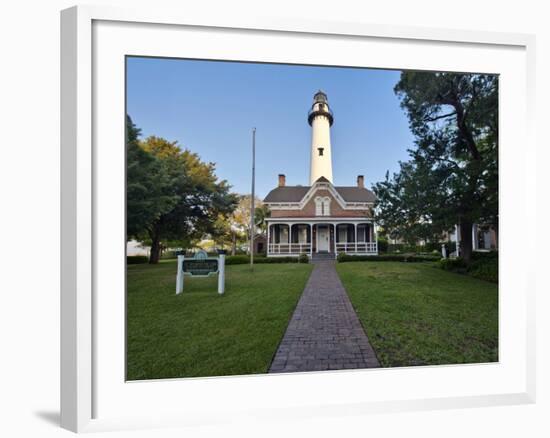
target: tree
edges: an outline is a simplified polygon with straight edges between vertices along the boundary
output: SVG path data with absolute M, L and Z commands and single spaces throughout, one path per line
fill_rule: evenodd
M 235 209 L 228 219 L 231 238 L 232 255 L 236 254 L 237 243 L 249 242 L 250 234 L 251 212 L 251 195 L 249 194 L 239 196 L 238 203 Z M 256 228 L 253 233 L 257 233 L 259 226 L 259 221 L 263 224 L 265 217 L 264 213 L 266 208 L 263 203 L 259 198 L 255 197 L 255 220 Z
M 163 139 L 155 137 L 149 137 L 143 144 L 142 148 L 160 159 L 163 164 L 163 171 L 170 175 L 172 180 L 170 191 L 178 196 L 177 202 L 170 211 L 160 215 L 147 229 L 152 240 L 151 259 L 152 264 L 158 262 L 158 256 L 155 256 L 156 243 L 163 239 L 192 239 L 216 232 L 215 224 L 220 215 L 228 215 L 234 210 L 237 200 L 235 195 L 230 192 L 230 187 L 225 180 L 218 182 L 215 172 L 215 167 L 213 163 L 203 163 L 197 154 L 179 148 L 176 142 L 168 142 Z
M 260 205 L 255 208 L 255 223 L 257 228 L 257 232 L 262 234 L 266 234 L 267 227 L 267 223 L 266 218 L 270 217 L 270 211 L 267 205 L 260 203 Z M 257 205 L 259 204 L 254 204 Z
M 416 235 L 420 238 L 434 236 L 451 229 L 457 222 L 461 232 L 461 254 L 468 262 L 471 258 L 472 246 L 472 224 L 481 221 L 498 227 L 498 77 L 494 75 L 420 72 L 403 72 L 395 90 L 408 116 L 411 130 L 415 137 L 416 148 L 409 151 L 412 160 L 400 164 L 400 171 L 373 187 L 378 198 L 376 214 L 382 226 L 406 239 Z
M 214 224 L 213 229 L 210 234 L 210 237 L 215 246 L 223 249 L 227 246 L 232 246 L 232 255 L 234 255 L 233 239 L 234 237 L 233 230 L 231 229 L 231 225 L 230 216 L 220 214 L 216 220 Z
M 140 131 L 134 124 L 129 116 L 127 116 L 126 125 L 127 171 L 127 240 L 142 234 L 148 225 L 161 213 L 169 211 L 177 202 L 177 197 L 171 193 L 167 188 L 170 184 L 169 176 L 162 171 L 162 163 L 153 155 L 145 151 L 141 146 L 139 141 Z
M 229 215 L 235 207 L 237 200 L 235 195 L 230 192 L 230 187 L 225 180 L 218 181 L 215 172 L 215 164 L 202 162 L 197 154 L 180 148 L 176 142 L 170 142 L 162 138 L 152 136 L 137 143 L 142 152 L 136 154 L 145 154 L 143 159 L 135 163 L 136 168 L 144 161 L 148 167 L 134 171 L 146 181 L 144 190 L 133 190 L 128 192 L 128 203 L 145 206 L 147 213 L 128 228 L 128 235 L 142 241 L 149 241 L 151 246 L 149 263 L 158 263 L 165 242 L 180 243 L 183 247 L 205 235 L 216 232 L 216 223 L 220 215 Z

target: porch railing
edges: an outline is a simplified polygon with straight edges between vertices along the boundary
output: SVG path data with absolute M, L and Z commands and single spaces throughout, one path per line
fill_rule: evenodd
M 268 243 L 268 253 L 277 255 L 278 254 L 301 254 L 306 253 L 308 254 L 312 252 L 312 243 Z
M 336 245 L 336 253 L 359 253 L 368 254 L 377 253 L 377 242 L 337 242 Z
M 268 254 L 273 255 L 297 255 L 305 253 L 308 254 L 312 253 L 312 243 L 268 243 Z M 352 242 L 340 242 L 336 244 L 336 253 L 341 253 L 374 254 L 378 253 L 377 242 Z

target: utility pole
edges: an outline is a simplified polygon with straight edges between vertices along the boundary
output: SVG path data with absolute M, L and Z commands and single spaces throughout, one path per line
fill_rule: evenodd
M 255 224 L 255 140 L 256 128 L 253 128 L 252 133 L 252 174 L 251 197 L 251 207 L 250 238 L 250 267 L 253 268 L 254 246 Z

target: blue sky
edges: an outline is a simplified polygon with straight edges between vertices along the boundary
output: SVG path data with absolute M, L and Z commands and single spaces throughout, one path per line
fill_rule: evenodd
M 408 160 L 407 149 L 412 147 L 413 141 L 406 117 L 393 90 L 401 72 L 394 71 L 348 68 L 226 62 L 134 57 L 127 60 L 127 110 L 144 137 L 151 135 L 163 137 L 195 152 L 205 161 L 215 162 L 218 176 L 229 181 L 237 193 L 250 193 L 251 170 L 251 129 L 256 126 L 256 194 L 262 198 L 277 185 L 277 174 L 285 173 L 288 185 L 308 185 L 311 131 L 306 119 L 314 93 L 319 89 L 325 91 L 334 114 L 332 137 L 333 181 L 335 185 L 355 185 L 357 175 L 364 174 L 367 186 L 384 178 L 387 170 L 398 171 L 398 160 Z

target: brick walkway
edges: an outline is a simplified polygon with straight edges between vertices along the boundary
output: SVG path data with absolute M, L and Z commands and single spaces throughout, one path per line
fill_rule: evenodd
M 334 261 L 317 261 L 274 358 L 269 371 L 270 373 L 379 367 L 379 363 L 336 271 Z

